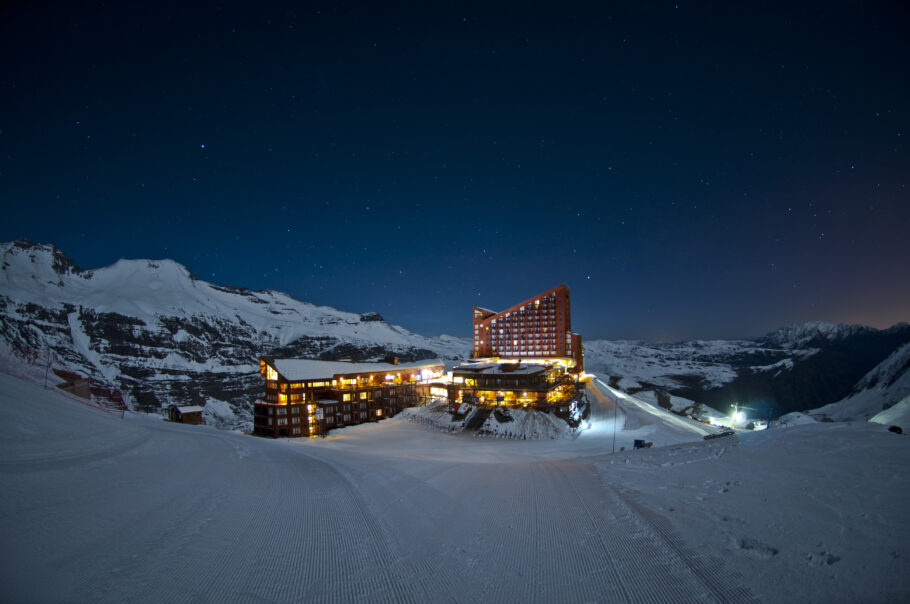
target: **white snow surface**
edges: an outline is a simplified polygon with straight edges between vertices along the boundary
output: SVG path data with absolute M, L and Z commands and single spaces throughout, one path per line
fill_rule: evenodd
M 578 433 L 570 428 L 567 423 L 554 415 L 532 410 L 514 409 L 509 409 L 502 412 L 504 417 L 510 417 L 511 421 L 500 422 L 493 412 L 477 432 L 475 436 L 482 437 L 505 438 L 528 440 L 557 439 L 571 439 L 576 437 Z
M 337 374 L 346 374 L 374 372 L 378 373 L 385 372 L 393 373 L 404 369 L 412 369 L 432 365 L 445 365 L 444 361 L 439 359 L 397 364 L 385 363 L 360 363 L 333 361 L 323 361 L 304 359 L 274 359 L 275 369 L 285 378 L 289 380 L 304 380 L 324 378 L 329 378 Z
M 488 602 L 894 602 L 910 600 L 910 525 L 905 520 L 909 504 L 910 440 L 873 423 L 823 423 L 701 440 L 705 427 L 594 383 L 589 388 L 592 428 L 575 439 L 520 441 L 441 433 L 401 417 L 344 429 L 324 440 L 273 440 L 200 426 L 173 424 L 134 414 L 107 414 L 38 384 L 0 374 L 0 539 L 3 543 L 0 600 L 67 602 L 253 601 Z M 652 449 L 630 451 L 632 438 L 653 440 Z
M 681 413 L 687 409 L 695 407 L 697 403 L 690 399 L 683 397 L 668 394 L 671 410 L 677 413 Z M 657 392 L 650 390 L 645 391 L 639 391 L 634 393 L 635 398 L 659 407 L 659 398 Z

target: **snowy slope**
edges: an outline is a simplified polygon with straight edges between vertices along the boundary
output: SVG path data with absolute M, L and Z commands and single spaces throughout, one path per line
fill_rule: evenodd
M 894 602 L 910 600 L 908 505 L 909 440 L 875 424 L 821 423 L 706 441 L 643 411 L 599 405 L 592 429 L 573 440 L 522 441 L 473 438 L 436 432 L 399 417 L 345 429 L 337 436 L 319 440 L 273 441 L 202 427 L 177 425 L 127 413 L 125 419 L 85 407 L 52 390 L 0 375 L 0 534 L 5 554 L 0 570 L 0 601 L 146 602 L 186 601 L 467 602 Z M 679 436 L 677 444 L 611 454 L 613 428 L 624 446 L 650 416 L 655 435 Z M 612 423 L 627 412 L 630 426 Z
M 42 360 L 50 349 L 53 365 L 68 368 L 123 390 L 134 402 L 151 394 L 158 403 L 205 404 L 209 400 L 228 401 L 241 416 L 248 416 L 249 406 L 261 388 L 258 372 L 258 356 L 269 354 L 326 359 L 377 360 L 393 354 L 404 360 L 463 357 L 471 346 L 467 340 L 447 337 L 428 338 L 387 323 L 376 313 L 361 315 L 305 303 L 275 291 L 253 291 L 215 285 L 196 278 L 175 261 L 124 260 L 97 270 L 80 270 L 58 248 L 18 241 L 0 244 L 0 354 Z

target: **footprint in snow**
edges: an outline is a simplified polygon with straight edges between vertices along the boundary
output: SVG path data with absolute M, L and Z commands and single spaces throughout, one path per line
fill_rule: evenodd
M 744 536 L 735 541 L 735 546 L 742 551 L 750 555 L 758 558 L 767 559 L 777 555 L 779 550 L 757 539 Z
M 806 557 L 810 566 L 822 566 L 826 565 L 829 566 L 834 564 L 840 560 L 840 557 L 832 553 L 824 551 L 816 553 L 810 553 L 806 555 Z

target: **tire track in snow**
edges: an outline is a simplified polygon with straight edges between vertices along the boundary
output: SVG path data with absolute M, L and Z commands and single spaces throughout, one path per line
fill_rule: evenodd
M 633 497 L 624 494 L 613 486 L 608 487 L 636 514 L 648 525 L 710 591 L 719 602 L 742 603 L 753 603 L 758 601 L 748 589 L 731 581 L 731 575 L 723 570 L 722 563 L 707 556 L 697 553 L 686 545 L 667 520 L 636 501 Z
M 565 475 L 564 488 L 572 490 L 581 512 L 593 528 L 597 538 L 588 542 L 587 550 L 600 556 L 601 564 L 593 564 L 583 555 L 578 559 L 579 569 L 603 569 L 600 577 L 588 574 L 583 582 L 586 586 L 598 584 L 615 590 L 610 600 L 647 603 L 681 603 L 698 601 L 739 602 L 755 602 L 748 591 L 737 585 L 723 572 L 719 563 L 711 570 L 706 569 L 700 558 L 671 533 L 654 526 L 618 493 L 601 479 L 594 467 L 554 462 L 543 463 Z

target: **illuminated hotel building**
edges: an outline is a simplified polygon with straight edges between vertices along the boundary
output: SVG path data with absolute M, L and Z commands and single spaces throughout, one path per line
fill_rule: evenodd
M 412 407 L 427 401 L 430 396 L 446 396 L 446 390 L 435 383 L 443 376 L 444 366 L 441 361 L 427 361 L 405 364 L 373 363 L 355 363 L 261 357 L 260 372 L 265 381 L 265 398 L 254 402 L 254 435 L 274 437 L 295 437 L 324 435 L 329 429 L 392 417 L 406 407 Z
M 464 404 L 486 407 L 518 406 L 550 411 L 567 418 L 574 412 L 583 393 L 584 369 L 581 336 L 570 331 L 571 322 L 569 288 L 561 285 L 497 313 L 480 307 L 473 308 L 473 360 L 455 367 L 451 373 L 452 378 L 447 387 L 450 411 L 455 412 Z
M 582 373 L 584 368 L 581 335 L 571 332 L 570 292 L 568 286 L 560 285 L 500 312 L 495 312 L 475 306 L 473 310 L 473 358 L 511 358 L 519 360 L 529 359 L 568 358 L 574 362 L 573 372 Z

